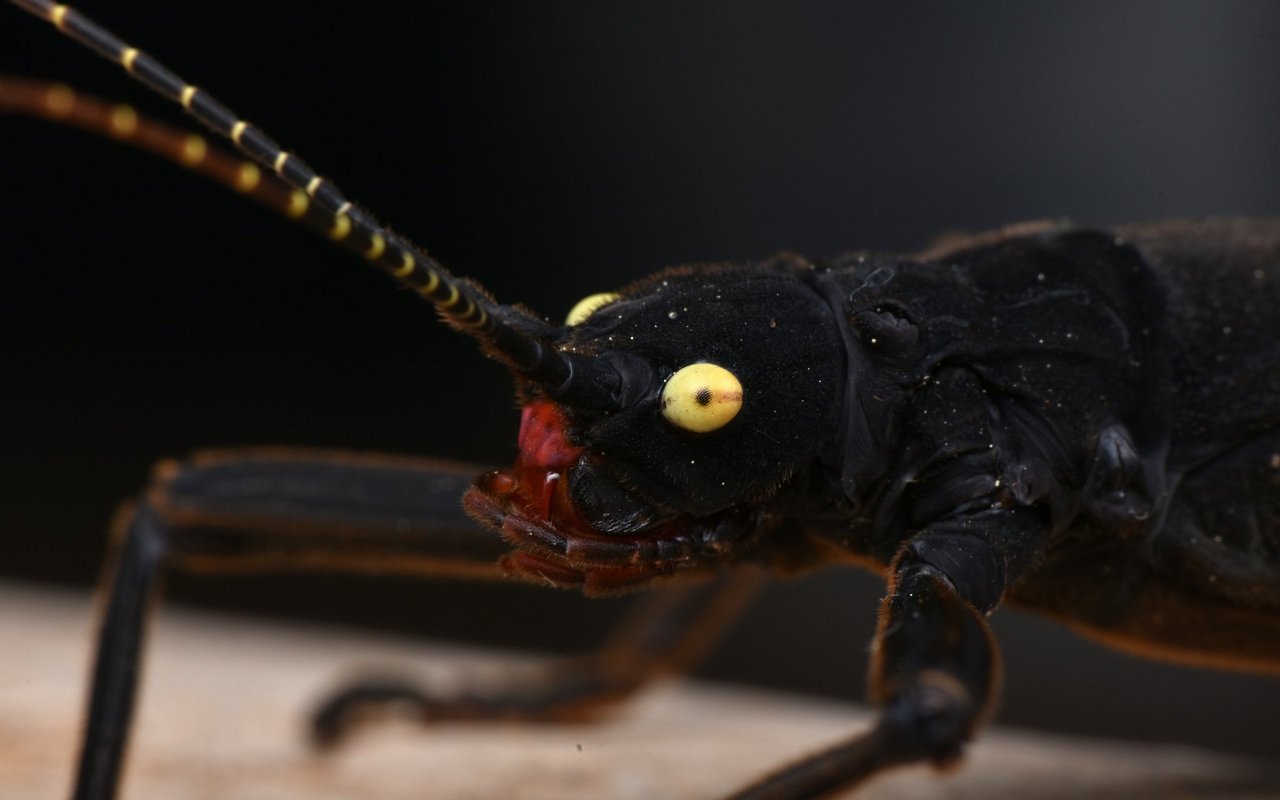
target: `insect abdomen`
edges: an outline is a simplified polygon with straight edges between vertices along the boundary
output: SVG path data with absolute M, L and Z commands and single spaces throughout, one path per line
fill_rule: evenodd
M 1164 516 L 1152 537 L 1151 556 L 1162 571 L 1204 592 L 1246 605 L 1280 610 L 1280 220 L 1212 220 L 1188 223 L 1168 223 L 1125 231 L 1155 268 L 1167 287 L 1167 320 L 1171 367 L 1171 441 L 1167 462 L 1169 489 Z

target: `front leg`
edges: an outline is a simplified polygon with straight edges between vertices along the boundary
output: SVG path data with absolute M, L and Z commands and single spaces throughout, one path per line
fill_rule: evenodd
M 281 570 L 315 570 L 490 579 L 504 578 L 501 562 L 511 548 L 502 538 L 466 517 L 458 500 L 480 470 L 425 460 L 306 450 L 254 448 L 204 453 L 186 461 L 161 463 L 139 501 L 121 515 L 115 530 L 116 566 L 108 581 L 108 601 L 102 621 L 73 799 L 112 800 L 117 794 L 141 668 L 148 614 L 165 571 L 242 573 Z M 407 699 L 441 718 L 511 717 L 557 719 L 601 707 L 637 691 L 650 680 L 691 666 L 748 597 L 759 576 L 740 572 L 710 587 L 680 587 L 644 605 L 608 648 L 568 669 L 553 672 L 546 686 L 501 686 L 489 696 L 440 697 L 417 687 L 395 686 L 367 687 L 338 698 L 320 732 L 336 737 L 360 711 Z
M 959 757 L 962 746 L 994 709 L 999 681 L 999 657 L 991 631 L 980 612 L 956 592 L 947 577 L 931 566 L 911 562 L 898 570 L 895 590 L 886 598 L 876 641 L 871 682 L 872 699 L 884 708 L 878 724 L 896 752 L 895 762 L 925 760 L 942 767 Z
M 234 572 L 291 569 L 388 572 L 469 577 L 501 577 L 497 562 L 506 549 L 499 538 L 473 524 L 459 509 L 458 498 L 469 484 L 473 470 L 436 462 L 311 451 L 252 449 L 201 454 L 186 462 L 163 462 L 140 500 L 120 516 L 114 535 L 117 558 L 109 579 L 73 796 L 75 800 L 110 800 L 116 796 L 130 728 L 148 616 L 163 572 L 169 569 Z
M 873 650 L 870 697 L 883 710 L 875 728 L 794 763 L 732 796 L 732 800 L 808 800 L 849 788 L 891 767 L 919 762 L 945 766 L 959 758 L 962 748 L 996 707 L 999 682 L 999 659 L 993 636 L 984 619 L 1032 557 L 1042 538 L 1045 523 L 1034 509 L 995 509 L 933 525 L 911 538 L 893 561 L 888 597 L 883 602 Z

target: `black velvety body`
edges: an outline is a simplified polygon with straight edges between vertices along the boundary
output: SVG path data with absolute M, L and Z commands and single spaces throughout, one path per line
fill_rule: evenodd
M 1280 645 L 1254 642 L 1240 630 L 1193 622 L 1229 607 L 1245 627 L 1280 610 L 1280 310 L 1280 223 L 1226 219 L 1097 230 L 1045 224 L 960 240 L 915 257 L 851 254 L 823 265 L 788 255 L 757 265 L 669 271 L 634 286 L 571 334 L 571 349 L 599 354 L 620 346 L 651 361 L 655 377 L 647 398 L 617 414 L 574 413 L 572 435 L 588 450 L 574 477 L 582 485 L 619 487 L 617 501 L 656 510 L 633 518 L 707 514 L 746 502 L 766 508 L 753 557 L 777 564 L 829 560 L 832 546 L 861 562 L 887 567 L 904 548 L 941 571 L 980 609 L 990 609 L 1005 595 L 1132 647 L 1217 663 L 1211 652 L 1226 643 L 1268 660 L 1280 655 Z M 692 435 L 661 424 L 654 400 L 664 378 L 685 364 L 704 359 L 738 372 L 747 396 L 741 417 L 714 434 Z M 1179 625 L 1159 621 L 1186 612 Z

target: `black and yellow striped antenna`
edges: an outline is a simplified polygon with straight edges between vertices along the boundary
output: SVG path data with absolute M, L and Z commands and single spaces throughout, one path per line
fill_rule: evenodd
M 322 209 L 301 190 L 290 186 L 273 174 L 212 144 L 203 136 L 140 115 L 132 106 L 104 101 L 77 91 L 64 84 L 0 75 L 0 112 L 26 115 L 80 128 L 152 153 L 226 186 L 324 236 L 331 236 L 335 230 L 335 215 Z M 365 257 L 377 255 L 366 243 L 361 243 L 358 236 L 346 236 L 337 245 Z
M 60 32 L 123 68 L 130 76 L 179 105 L 198 121 L 235 144 L 244 155 L 292 188 L 286 199 L 267 199 L 271 192 L 264 188 L 259 198 L 290 216 L 308 221 L 314 226 L 323 219 L 329 238 L 360 254 L 429 301 L 449 325 L 478 339 L 489 354 L 509 364 L 518 373 L 557 398 L 596 407 L 617 405 L 623 381 L 611 365 L 582 355 L 558 351 L 550 340 L 556 328 L 514 307 L 499 304 L 472 281 L 459 279 L 420 249 L 385 228 L 296 155 L 285 150 L 259 128 L 247 122 L 203 90 L 192 85 L 151 56 L 131 46 L 75 9 L 45 0 L 10 0 L 14 5 L 54 25 Z M 219 176 L 213 168 L 202 170 L 246 193 L 256 193 L 265 176 L 242 163 L 231 177 Z M 116 106 L 115 115 L 97 127 L 120 139 L 138 129 L 137 118 L 127 106 Z M 150 147 L 191 167 L 206 157 L 199 137 L 191 137 L 175 155 L 159 147 Z M 47 94 L 35 112 L 56 119 L 58 106 L 75 97 L 66 87 L 54 87 L 65 94 Z M 163 128 L 150 122 L 145 130 L 152 133 Z M 81 120 L 83 127 L 96 128 Z

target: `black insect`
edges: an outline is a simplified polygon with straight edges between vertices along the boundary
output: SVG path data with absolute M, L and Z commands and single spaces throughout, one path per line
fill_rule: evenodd
M 719 574 L 752 563 L 787 573 L 839 561 L 870 567 L 888 580 L 873 653 L 873 699 L 882 709 L 875 728 L 773 773 L 734 798 L 807 798 L 848 787 L 895 764 L 954 761 L 994 705 L 999 663 L 985 616 L 1004 600 L 1040 611 L 1118 647 L 1209 666 L 1280 672 L 1280 226 L 1280 220 L 1225 220 L 1086 229 L 1043 223 L 957 240 L 911 257 L 864 253 L 819 264 L 794 255 L 733 267 L 673 269 L 580 305 L 563 326 L 497 302 L 385 229 L 302 162 L 198 89 L 65 6 L 36 0 L 13 1 L 108 58 L 239 146 L 257 166 L 221 155 L 204 141 L 53 86 L 8 81 L 0 84 L 0 105 L 109 133 L 207 173 L 326 233 L 426 297 L 449 323 L 511 369 L 524 412 L 516 464 L 473 480 L 437 463 L 255 450 L 209 454 L 162 466 L 118 531 L 119 554 L 101 635 L 75 797 L 95 800 L 114 796 L 129 724 L 146 609 L 159 570 L 390 569 L 416 574 L 504 574 L 598 594 Z M 438 698 L 409 685 L 362 685 L 333 699 L 317 719 L 320 736 L 337 737 L 360 710 L 389 701 L 416 703 L 432 716 L 554 718 L 631 693 L 661 667 L 686 661 L 700 643 L 655 622 L 637 627 L 623 660 L 601 658 L 538 690 L 479 698 Z M 720 592 L 680 596 L 665 611 L 688 624 L 720 617 L 742 586 L 728 579 Z

